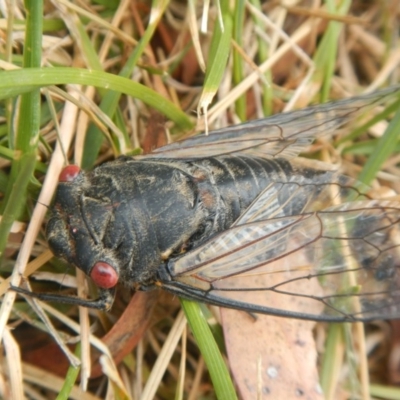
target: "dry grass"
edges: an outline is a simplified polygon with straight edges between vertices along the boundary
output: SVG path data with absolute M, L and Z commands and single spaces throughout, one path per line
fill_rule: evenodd
M 70 161 L 88 168 L 122 154 L 133 154 L 140 148 L 148 150 L 199 130 L 216 128 L 332 99 L 338 99 L 398 83 L 400 54 L 399 39 L 400 8 L 397 1 L 352 1 L 347 11 L 344 4 L 336 10 L 330 1 L 325 7 L 317 1 L 267 2 L 259 7 L 256 1 L 246 2 L 242 11 L 237 3 L 234 10 L 236 33 L 227 38 L 220 32 L 225 47 L 212 51 L 213 29 L 219 18 L 218 3 L 171 2 L 103 1 L 80 1 L 54 0 L 44 2 L 45 23 L 40 64 L 49 70 L 34 73 L 25 69 L 14 92 L 0 85 L 1 107 L 0 185 L 3 196 L 2 213 L 6 217 L 12 185 L 18 174 L 12 165 L 23 151 L 15 140 L 15 121 L 25 115 L 21 103 L 15 103 L 11 96 L 29 90 L 35 83 L 41 87 L 42 115 L 38 147 L 27 133 L 25 152 L 34 155 L 30 170 L 34 175 L 18 195 L 21 205 L 8 217 L 14 219 L 9 237 L 4 226 L 7 245 L 2 260 L 0 294 L 6 293 L 9 283 L 19 284 L 19 272 L 27 277 L 35 274 L 34 291 L 69 291 L 65 285 L 87 290 L 83 279 L 70 271 L 65 276 L 66 264 L 51 258 L 44 239 L 44 221 L 62 166 Z M 90 353 L 110 354 L 100 336 L 112 348 L 122 339 L 105 335 L 128 305 L 129 293 L 122 294 L 110 314 L 57 305 L 51 306 L 18 298 L 14 305 L 15 293 L 8 292 L 1 309 L 0 326 L 5 351 L 0 364 L 0 398 L 51 399 L 61 392 L 71 399 L 124 398 L 129 399 L 214 399 L 215 393 L 202 357 L 186 325 L 177 299 L 165 294 L 143 294 L 131 308 L 118 332 L 128 329 L 134 339 L 126 346 L 134 348 L 118 366 L 103 355 L 100 367 L 91 367 Z M 366 354 L 354 354 L 368 363 L 370 381 L 385 385 L 398 384 L 400 380 L 390 370 L 389 359 L 395 360 L 395 346 L 399 339 L 393 336 L 390 323 L 380 322 L 366 327 Z M 0 66 L 4 71 L 24 67 L 21 56 L 25 42 L 26 13 L 20 2 L 1 2 Z M 342 164 L 346 174 L 357 177 L 386 125 L 384 121 L 359 138 L 314 147 L 325 161 Z M 378 386 L 368 387 L 368 377 L 357 378 L 358 369 L 342 359 L 327 380 L 332 379 L 330 399 L 367 398 L 369 389 L 378 396 Z M 395 151 L 390 155 L 372 183 L 373 190 L 382 194 L 400 191 L 399 154 Z M 102 71 L 117 75 L 130 62 L 127 76 L 153 90 L 151 101 L 142 87 L 127 88 L 132 96 L 116 97 L 117 110 L 112 109 L 109 88 L 123 91 L 123 84 L 95 72 Z M 69 355 L 71 363 L 81 354 L 81 381 L 74 382 L 73 371 L 64 380 L 69 364 L 59 347 L 66 342 L 76 355 Z M 324 354 L 327 327 L 320 325 L 315 330 L 318 351 Z M 205 76 L 204 68 L 213 56 L 214 65 L 224 65 L 224 56 L 229 56 L 227 68 Z M 58 72 L 52 66 L 81 68 L 87 71 Z M 359 331 L 351 340 L 357 349 L 364 334 Z M 399 392 L 394 392 L 381 398 L 395 398 Z M 222 21 L 227 24 L 226 16 L 222 2 Z M 63 145 L 54 150 L 57 137 Z M 160 98 L 168 99 L 168 104 L 160 104 Z M 94 369 L 98 377 L 88 379 Z

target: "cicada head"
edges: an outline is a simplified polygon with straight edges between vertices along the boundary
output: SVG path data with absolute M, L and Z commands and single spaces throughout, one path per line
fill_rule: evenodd
M 109 174 L 107 168 L 99 167 L 92 172 L 86 173 L 75 166 L 68 166 L 61 173 L 55 199 L 54 208 L 46 229 L 46 234 L 50 248 L 56 256 L 64 259 L 69 263 L 77 267 L 91 277 L 98 287 L 109 290 L 120 282 L 131 286 L 148 280 L 151 273 L 151 266 L 155 267 L 159 262 L 160 257 L 154 246 L 144 245 L 148 228 L 143 225 L 148 223 L 139 201 L 134 201 L 137 197 L 134 180 L 128 179 L 122 191 L 120 185 L 119 174 L 114 172 Z M 117 163 L 108 163 L 112 166 L 119 167 Z
M 88 176 L 76 166 L 72 165 L 64 168 L 60 175 L 58 188 L 56 193 L 54 209 L 47 225 L 46 234 L 50 249 L 54 254 L 80 269 L 92 278 L 96 285 L 103 289 L 109 289 L 117 285 L 119 278 L 119 271 L 120 263 L 116 260 L 114 252 L 107 248 L 101 239 L 101 224 L 106 222 L 112 211 L 107 200 L 105 202 L 97 201 L 91 202 L 89 197 L 85 194 L 88 181 Z

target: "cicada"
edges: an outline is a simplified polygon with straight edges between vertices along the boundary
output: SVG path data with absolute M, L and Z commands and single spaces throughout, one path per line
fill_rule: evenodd
M 250 312 L 324 321 L 364 321 L 379 318 L 400 318 L 400 201 L 372 200 L 361 185 L 324 164 L 315 162 L 308 163 L 297 156 L 317 138 L 331 133 L 376 105 L 398 97 L 399 86 L 386 90 L 249 122 L 193 137 L 164 146 L 145 156 L 123 157 L 99 166 L 90 172 L 84 172 L 76 166 L 67 166 L 61 174 L 53 208 L 46 230 L 49 245 L 54 254 L 85 272 L 99 288 L 99 298 L 92 300 L 48 294 L 35 294 L 41 299 L 54 300 L 101 309 L 110 309 L 118 284 L 125 285 L 135 290 L 164 289 L 178 296 L 216 305 Z M 307 304 L 306 311 L 293 310 L 286 298 L 299 295 Z M 273 292 L 276 299 L 273 306 L 265 302 L 263 294 Z M 263 277 L 272 277 L 268 284 Z

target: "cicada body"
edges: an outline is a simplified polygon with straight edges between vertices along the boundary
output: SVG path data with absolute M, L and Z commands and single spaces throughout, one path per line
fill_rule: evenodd
M 178 258 L 183 253 L 199 247 L 218 233 L 228 230 L 270 183 L 287 183 L 295 180 L 301 184 L 314 186 L 319 183 L 333 182 L 335 173 L 296 166 L 284 159 L 270 160 L 255 156 L 238 154 L 189 161 L 148 159 L 141 160 L 125 157 L 105 164 L 88 173 L 81 171 L 73 179 L 60 182 L 56 195 L 54 209 L 47 225 L 47 236 L 50 247 L 55 255 L 63 258 L 89 275 L 97 263 L 112 265 L 120 281 L 138 289 L 153 285 L 157 279 L 158 269 L 166 260 Z M 270 217 L 293 215 L 303 212 L 311 194 L 307 193 L 286 204 L 288 193 L 281 191 L 270 207 Z
M 160 287 L 181 296 L 218 305 L 254 312 L 326 321 L 363 321 L 376 318 L 395 318 L 400 316 L 400 243 L 398 232 L 400 205 L 398 201 L 379 201 L 368 198 L 365 188 L 321 163 L 306 163 L 295 157 L 316 138 L 328 134 L 378 103 L 397 97 L 398 88 L 255 121 L 184 140 L 158 149 L 150 155 L 133 158 L 124 157 L 102 165 L 87 173 L 68 166 L 62 175 L 56 196 L 54 209 L 47 226 L 47 237 L 54 254 L 81 269 L 100 287 L 100 300 L 90 301 L 63 297 L 58 300 L 104 309 L 110 306 L 118 282 L 140 291 Z M 288 301 L 279 302 L 292 295 L 301 297 L 306 304 L 305 311 L 293 310 Z M 272 306 L 265 301 L 263 294 L 273 292 L 279 300 Z

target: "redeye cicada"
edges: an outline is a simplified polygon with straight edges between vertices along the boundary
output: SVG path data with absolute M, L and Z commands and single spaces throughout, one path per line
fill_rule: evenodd
M 376 200 L 368 196 L 366 188 L 322 163 L 305 161 L 297 155 L 308 148 L 314 139 L 329 134 L 382 102 L 399 97 L 399 86 L 386 90 L 249 122 L 193 137 L 162 147 L 145 156 L 123 157 L 99 166 L 89 173 L 68 165 L 61 174 L 54 205 L 46 230 L 49 245 L 54 254 L 85 272 L 99 288 L 100 298 L 93 300 L 47 294 L 32 294 L 44 300 L 54 300 L 101 309 L 110 308 L 118 285 L 126 285 L 135 290 L 164 289 L 178 296 L 216 305 L 250 312 L 324 321 L 365 321 L 375 318 L 400 318 L 400 201 Z M 283 301 L 290 296 L 300 296 L 308 306 L 301 312 L 290 307 L 291 302 Z M 277 300 L 273 306 L 265 302 L 263 294 L 273 292 Z M 259 277 L 274 277 L 270 285 Z

